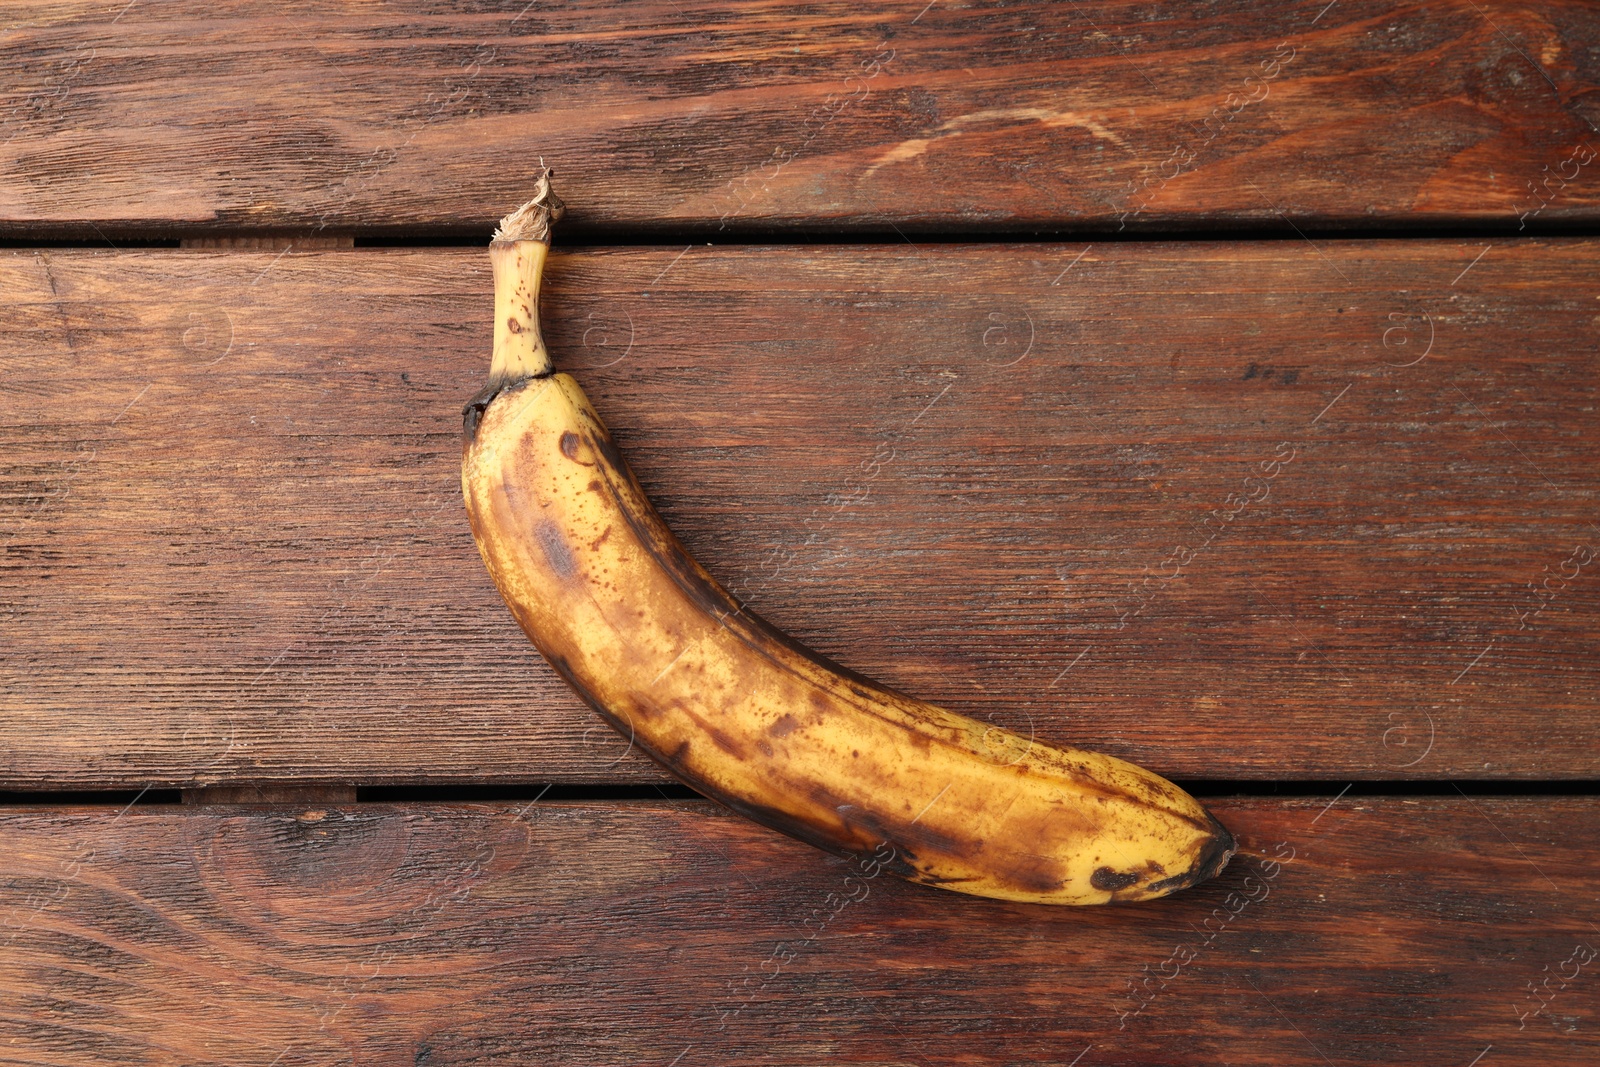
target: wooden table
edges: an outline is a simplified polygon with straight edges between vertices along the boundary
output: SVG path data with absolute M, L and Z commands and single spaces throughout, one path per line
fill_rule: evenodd
M 1600 904 L 1594 874 L 1600 819 L 1600 393 L 1595 372 L 1600 303 L 1600 14 L 1592 4 L 1365 0 L 1278 4 L 726 5 L 610 2 L 263 6 L 60 1 L 7 11 L 0 153 L 0 873 L 0 1062 L 11 1064 L 1271 1064 L 1592 1064 L 1600 1060 Z M 1103 749 L 1173 777 L 1206 799 L 1245 845 L 1220 879 L 1152 905 L 1070 910 L 973 899 L 881 878 L 847 890 L 843 863 L 729 814 L 673 783 L 577 702 L 520 635 L 478 561 L 458 495 L 459 410 L 488 367 L 490 226 L 525 196 L 542 156 L 572 206 L 553 255 L 545 313 L 556 362 L 581 378 L 671 525 L 738 597 L 821 652 L 898 687 L 1047 741 Z

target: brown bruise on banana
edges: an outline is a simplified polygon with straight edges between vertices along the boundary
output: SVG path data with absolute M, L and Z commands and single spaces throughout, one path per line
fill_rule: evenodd
M 671 773 L 738 812 L 837 855 L 867 858 L 887 842 L 894 851 L 883 869 L 918 882 L 1005 900 L 1080 904 L 1150 899 L 1202 881 L 1220 871 L 1234 851 L 1233 839 L 1197 801 L 1153 773 L 1100 753 L 1048 747 L 919 701 L 853 673 L 806 649 L 740 605 L 691 557 L 655 512 L 575 380 L 560 374 L 524 380 L 501 390 L 469 424 L 462 480 L 475 537 L 500 591 L 536 647 L 598 713 Z

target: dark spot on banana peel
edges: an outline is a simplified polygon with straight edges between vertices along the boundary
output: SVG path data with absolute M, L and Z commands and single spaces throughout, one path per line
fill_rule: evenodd
M 747 758 L 747 753 L 738 743 L 725 732 L 717 729 L 709 729 L 708 733 L 711 739 L 720 749 L 737 758 Z M 770 745 L 766 754 L 771 755 Z
M 1041 895 L 1053 893 L 1061 889 L 1065 880 L 1061 878 L 1057 865 L 1042 858 L 1040 863 L 1033 865 L 1016 864 L 1000 872 L 1011 885 Z
M 509 331 L 514 334 L 520 334 L 522 331 L 522 326 L 514 316 L 507 319 L 507 326 Z
M 674 705 L 695 724 L 697 731 L 707 737 L 719 748 L 731 756 L 741 759 L 748 758 L 748 753 L 737 739 L 680 701 L 672 701 Z
M 909 863 L 902 849 L 884 840 L 871 851 L 856 854 L 855 861 L 868 871 L 876 870 L 890 874 L 908 881 L 917 881 L 921 873 Z
M 564 431 L 559 440 L 559 446 L 561 451 L 567 458 L 577 460 L 579 441 L 578 435 L 570 431 Z
M 783 738 L 798 729 L 800 724 L 792 715 L 785 713 L 768 728 L 769 735 L 775 738 Z
M 540 545 L 553 572 L 564 581 L 571 580 L 577 573 L 577 562 L 559 527 L 552 521 L 545 519 L 537 522 L 534 530 L 536 539 Z
M 1107 866 L 1102 866 L 1094 871 L 1090 879 L 1090 883 L 1094 888 L 1104 891 L 1113 893 L 1126 888 L 1138 882 L 1139 875 L 1131 873 L 1120 873 Z
M 573 676 L 569 661 L 563 656 L 558 653 L 549 652 L 541 648 L 541 653 L 556 671 L 560 675 L 572 685 L 571 680 Z

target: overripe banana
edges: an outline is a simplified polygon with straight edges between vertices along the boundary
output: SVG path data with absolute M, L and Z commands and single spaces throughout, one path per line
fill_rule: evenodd
M 466 408 L 462 486 L 476 543 L 500 592 L 534 645 L 595 711 L 679 779 L 742 814 L 833 853 L 865 860 L 913 881 L 983 896 L 1030 902 L 1086 904 L 1155 898 L 1204 880 L 1221 870 L 1236 848 L 1232 837 L 1193 797 L 1151 772 L 1107 755 L 1038 743 L 923 702 L 857 675 L 802 646 L 736 602 L 688 553 L 655 511 L 575 379 L 553 371 L 538 326 L 539 291 L 552 222 L 562 211 L 545 175 L 533 200 L 504 219 L 490 246 L 495 282 L 494 348 L 489 385 Z

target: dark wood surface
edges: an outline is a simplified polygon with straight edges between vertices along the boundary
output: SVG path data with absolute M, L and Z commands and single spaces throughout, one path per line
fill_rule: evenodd
M 1596 217 L 1600 193 L 1592 172 L 1600 145 L 1600 15 L 1593 4 L 1463 0 L 1421 5 L 1369 0 L 1163 5 L 1102 0 L 965 5 L 909 0 L 891 5 L 590 2 L 571 7 L 505 0 L 481 4 L 312 5 L 59 3 L 20 10 L 0 44 L 0 235 L 190 234 L 258 229 L 486 232 L 486 218 L 519 202 L 540 156 L 585 195 L 574 199 L 571 225 L 627 232 L 696 229 L 1094 230 L 1303 225 L 1370 227 L 1490 219 L 1506 228 Z
M 1600 831 L 1600 804 L 1549 797 L 1368 799 L 1218 801 L 1247 850 L 1217 881 L 1148 905 L 1081 909 L 984 901 L 862 873 L 704 802 L 324 807 L 13 809 L 0 816 L 0 1062 L 36 1064 L 588 1064 L 986 1064 L 1115 1065 L 1594 1064 L 1600 982 L 1591 843 Z
M 1042 3 L 748 4 L 83 4 L 12 6 L 0 36 L 0 391 L 0 791 L 0 1065 L 603 1064 L 1566 1065 L 1600 1062 L 1600 898 L 1594 884 L 1600 708 L 1600 433 L 1595 351 L 1600 203 L 1600 8 L 1581 2 Z M 700 800 L 667 800 L 666 780 L 571 696 L 517 632 L 476 557 L 458 493 L 459 406 L 484 380 L 489 344 L 491 220 L 523 199 L 542 156 L 572 207 L 552 263 L 547 323 L 558 364 L 579 376 L 674 529 L 754 609 L 849 667 L 1025 734 L 1111 751 L 1198 786 L 1247 850 L 1217 881 L 1149 905 L 1084 910 L 1001 904 L 872 877 Z
M 1100 748 L 1182 778 L 1324 779 L 1596 777 L 1600 545 L 1592 241 L 1485 241 L 580 249 L 555 256 L 545 311 L 557 362 L 580 376 L 671 524 L 709 568 L 760 613 L 863 674 L 1047 741 Z M 0 286 L 17 298 L 0 313 L 0 481 L 6 563 L 0 581 L 0 786 L 663 780 L 571 694 L 517 631 L 476 556 L 459 496 L 459 408 L 487 373 L 488 266 L 479 250 L 352 249 L 312 252 L 38 250 L 0 254 Z

